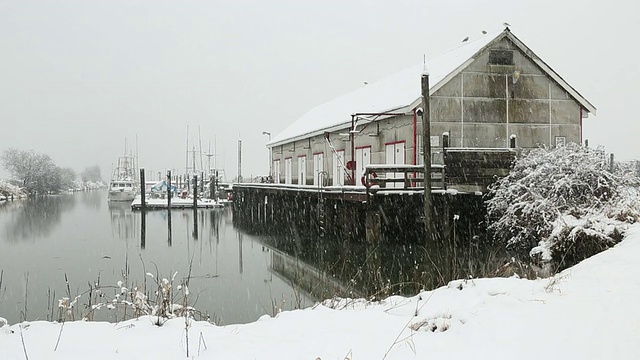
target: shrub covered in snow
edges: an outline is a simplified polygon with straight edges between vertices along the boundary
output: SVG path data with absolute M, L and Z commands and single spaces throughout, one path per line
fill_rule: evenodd
M 7 181 L 1 180 L 0 178 L 0 198 L 4 198 L 12 195 L 17 197 L 21 197 L 26 195 L 23 190 L 23 189 Z
M 626 224 L 636 222 L 640 217 L 637 186 L 639 181 L 633 172 L 623 171 L 618 167 L 612 172 L 602 149 L 596 149 L 570 144 L 552 150 L 540 148 L 532 150 L 517 160 L 509 175 L 499 180 L 490 188 L 487 204 L 488 229 L 495 239 L 502 242 L 510 249 L 528 253 L 535 260 L 546 261 L 553 260 L 562 262 L 565 267 L 610 247 L 621 239 Z

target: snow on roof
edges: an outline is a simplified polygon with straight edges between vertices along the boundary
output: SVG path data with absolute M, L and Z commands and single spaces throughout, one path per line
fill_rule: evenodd
M 274 146 L 292 139 L 306 137 L 316 133 L 322 132 L 333 127 L 351 122 L 351 114 L 369 112 L 383 112 L 396 110 L 409 106 L 417 99 L 421 97 L 421 76 L 425 69 L 424 64 L 419 64 L 371 84 L 365 85 L 353 91 L 313 108 L 283 131 L 275 136 L 267 145 Z M 434 92 L 441 86 L 441 82 L 456 70 L 464 65 L 483 48 L 495 39 L 504 35 L 505 30 L 487 34 L 477 39 L 466 42 L 460 46 L 426 61 L 426 67 L 429 73 L 430 93 Z
M 421 97 L 421 74 L 429 73 L 430 95 L 435 92 L 474 60 L 478 53 L 491 43 L 507 37 L 526 54 L 563 88 L 570 94 L 588 111 L 595 114 L 596 108 L 583 97 L 561 77 L 507 29 L 486 34 L 479 38 L 466 42 L 455 48 L 426 61 L 426 64 L 419 64 L 376 82 L 361 87 L 352 92 L 346 94 L 313 108 L 267 143 L 269 147 L 280 145 L 295 140 L 302 139 L 329 131 L 340 129 L 351 122 L 351 115 L 358 113 L 378 113 L 398 111 L 408 111 Z

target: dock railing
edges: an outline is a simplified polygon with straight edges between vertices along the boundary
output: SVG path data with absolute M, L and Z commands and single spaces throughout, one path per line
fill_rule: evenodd
M 365 167 L 364 175 L 362 181 L 368 192 L 374 192 L 381 189 L 390 190 L 422 190 L 424 187 L 424 165 L 384 164 L 370 164 Z M 446 166 L 438 164 L 431 164 L 431 190 L 446 190 Z

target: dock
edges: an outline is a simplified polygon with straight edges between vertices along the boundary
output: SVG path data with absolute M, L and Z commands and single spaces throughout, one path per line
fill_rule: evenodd
M 185 198 L 171 198 L 171 209 L 193 209 L 194 205 L 193 199 Z M 145 203 L 146 209 L 167 209 L 168 203 L 166 198 L 146 198 Z M 226 206 L 222 202 L 218 202 L 214 200 L 205 199 L 197 201 L 197 208 L 212 209 L 222 209 Z M 131 206 L 132 210 L 140 210 L 142 205 L 140 196 L 136 196 L 136 198 L 132 201 Z
M 313 236 L 337 238 L 375 244 L 384 241 L 394 243 L 421 241 L 425 238 L 425 222 L 424 167 L 420 165 L 384 164 L 370 164 L 366 166 L 361 186 L 347 185 L 340 186 L 261 183 L 234 183 L 233 222 L 248 232 L 276 234 L 287 228 L 293 228 L 299 233 Z M 447 149 L 443 164 L 433 164 L 429 170 L 432 217 L 429 223 L 440 242 L 448 243 L 452 238 L 467 239 L 482 235 L 485 210 L 483 198 L 490 184 L 508 173 L 516 153 L 513 149 Z

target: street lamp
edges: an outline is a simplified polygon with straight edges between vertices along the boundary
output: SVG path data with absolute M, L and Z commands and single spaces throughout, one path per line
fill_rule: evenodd
M 272 156 L 270 147 L 269 149 L 268 147 L 268 152 L 269 170 L 269 177 L 272 177 L 272 163 L 271 156 Z M 266 131 L 263 131 L 262 134 L 268 136 L 268 142 L 272 141 L 271 140 L 271 133 Z

